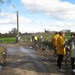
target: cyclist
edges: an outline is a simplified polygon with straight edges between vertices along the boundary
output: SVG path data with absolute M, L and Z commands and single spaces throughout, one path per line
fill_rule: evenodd
M 71 60 L 71 64 L 72 72 L 75 73 L 75 68 L 74 64 L 75 54 L 75 33 L 71 33 L 71 39 L 68 40 L 66 44 L 69 46 L 70 54 Z
M 57 51 L 58 57 L 57 62 L 57 66 L 59 70 L 59 71 L 64 72 L 66 71 L 61 68 L 62 67 L 62 63 L 64 55 L 65 54 L 66 54 L 65 42 L 64 38 L 65 34 L 65 32 L 61 31 L 59 33 L 59 37 L 57 39 Z
M 36 35 L 34 36 L 35 46 L 37 50 L 38 44 L 38 35 Z
M 40 36 L 38 40 L 39 40 L 39 48 L 42 48 L 42 40 L 43 36 Z
M 54 37 L 53 35 L 52 41 L 51 41 L 53 45 L 54 53 L 53 55 L 56 56 L 56 52 L 57 44 L 57 39 L 59 36 L 59 32 L 55 32 Z

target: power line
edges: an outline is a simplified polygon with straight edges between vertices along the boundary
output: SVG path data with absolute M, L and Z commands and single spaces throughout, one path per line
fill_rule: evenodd
M 0 17 L 1 18 L 8 16 L 8 15 L 12 15 L 12 13 L 11 13 L 1 16 Z M 17 12 L 12 12 L 15 13 Z
M 27 14 L 35 14 L 48 13 L 55 13 L 60 12 L 71 11 L 75 11 L 75 10 L 74 10 L 71 8 L 70 8 L 66 10 L 58 10 L 54 11 L 50 10 L 46 10 L 36 11 L 30 12 L 32 11 L 19 11 L 19 13 L 21 13 L 24 14 L 22 13 Z M 1 18 L 6 16 L 11 15 L 14 13 L 17 13 L 15 12 L 11 13 L 10 13 L 3 16 L 1 16 L 0 17 Z M 1 15 L 1 8 L 0 10 L 0 15 Z M 68 14 L 71 15 L 73 14 Z M 63 13 L 62 15 L 64 15 Z M 70 11 L 70 9 L 71 9 L 71 10 Z
M 28 14 L 32 13 L 30 14 L 41 13 L 52 13 L 57 12 L 55 13 L 59 12 L 63 12 L 70 11 L 75 11 L 75 9 L 69 8 L 70 9 L 66 9 L 60 10 L 61 9 L 57 10 L 46 10 L 34 11 L 20 11 L 18 12 L 23 12 Z
M 39 13 L 37 14 L 42 13 L 53 13 L 62 12 L 71 11 L 75 11 L 75 10 L 73 10 L 75 7 L 73 8 L 66 8 L 66 10 L 63 9 L 63 10 L 58 9 L 60 10 L 52 10 L 54 9 L 50 10 L 46 10 L 34 11 L 19 11 L 19 13 L 31 14 L 35 14 Z M 12 13 L 5 15 L 3 17 L 11 14 Z M 1 8 L 0 10 L 0 15 L 1 13 Z M 15 11 L 14 13 L 16 13 Z M 0 18 L 1 18 L 1 17 L 0 16 Z
M 24 10 L 26 11 L 22 10 L 24 11 L 20 10 L 19 11 L 19 12 L 23 12 L 35 14 L 33 13 L 47 13 L 56 12 L 60 12 L 71 11 L 75 11 L 75 7 L 71 7 L 71 8 L 59 9 L 56 10 L 52 9 L 48 10 L 50 9 L 43 10 L 42 8 L 42 10 L 34 11 L 30 11 L 26 10 L 28 11 Z M 19 8 L 21 7 L 20 5 Z M 36 10 L 37 10 L 37 9 L 36 8 Z

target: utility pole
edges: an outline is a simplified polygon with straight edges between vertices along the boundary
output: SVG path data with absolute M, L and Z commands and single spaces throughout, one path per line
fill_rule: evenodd
M 1 8 L 0 10 L 0 17 L 1 15 Z
M 17 37 L 19 43 L 19 19 L 18 10 L 17 12 Z
M 19 34 L 19 16 L 18 12 L 20 11 L 16 11 L 17 15 L 17 32 L 16 39 L 16 43 L 18 43 L 20 39 Z M 17 9 L 14 5 L 13 7 L 17 10 Z

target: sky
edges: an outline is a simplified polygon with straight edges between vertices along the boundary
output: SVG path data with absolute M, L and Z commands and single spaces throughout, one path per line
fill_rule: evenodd
M 29 32 L 27 33 L 43 32 L 44 32 L 45 29 L 51 31 L 55 31 L 68 30 L 72 30 L 70 31 L 75 32 L 75 0 L 13 0 L 8 4 L 7 5 L 6 0 L 4 0 L 5 2 L 4 4 L 0 5 L 0 33 L 7 33 L 13 29 L 14 28 L 18 29 L 17 28 L 17 13 L 16 13 L 18 10 L 19 20 L 19 31 L 22 33 Z

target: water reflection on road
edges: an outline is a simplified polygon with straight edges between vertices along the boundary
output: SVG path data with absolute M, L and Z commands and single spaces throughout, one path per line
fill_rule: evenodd
M 30 49 L 28 49 L 28 50 L 22 47 L 21 47 L 20 51 L 21 50 L 26 53 L 30 56 L 32 57 L 32 59 L 36 60 L 37 56 L 36 57 L 35 52 L 33 55 L 30 51 Z M 43 64 L 37 61 L 35 61 L 36 65 L 38 65 L 40 69 L 44 71 L 44 72 L 48 72 L 47 71 Z
M 30 57 L 29 59 L 34 60 L 36 66 L 38 66 L 38 68 L 44 72 L 48 72 L 48 71 L 44 65 L 36 59 L 38 58 L 41 60 L 40 56 L 39 58 L 38 56 L 36 52 L 34 50 L 30 49 L 29 49 L 22 47 L 18 46 L 20 47 L 10 48 L 8 46 L 7 50 L 7 54 L 10 54 L 12 59 L 11 62 L 10 66 L 14 66 L 17 61 L 15 61 L 15 55 L 19 56 L 23 54 L 24 54 Z M 22 61 L 22 58 L 19 60 Z

